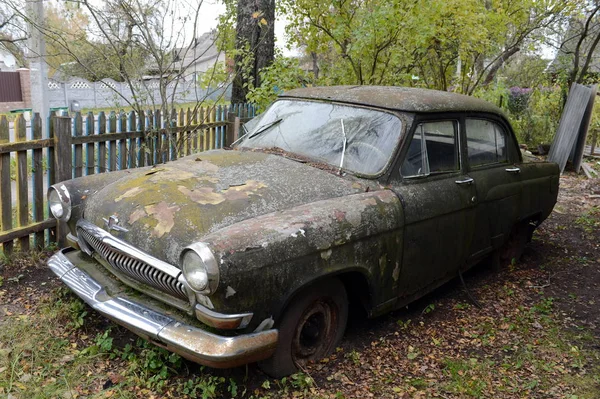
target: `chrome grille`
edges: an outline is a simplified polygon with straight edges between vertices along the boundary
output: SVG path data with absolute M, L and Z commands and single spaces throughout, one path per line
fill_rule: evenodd
M 77 226 L 78 239 L 84 241 L 84 245 L 86 245 L 102 257 L 109 264 L 118 271 L 137 281 L 148 285 L 173 296 L 186 300 L 189 299 L 183 284 L 179 282 L 176 276 L 169 274 L 153 265 L 149 262 L 142 260 L 123 252 L 123 250 L 115 248 L 111 243 L 118 243 L 120 240 L 101 229 L 87 222 L 80 221 Z M 130 245 L 122 242 L 121 242 L 125 247 Z M 145 258 L 152 260 L 147 254 Z

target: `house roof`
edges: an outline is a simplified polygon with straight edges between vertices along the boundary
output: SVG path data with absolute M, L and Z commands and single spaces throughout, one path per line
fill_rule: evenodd
M 389 86 L 332 86 L 330 87 L 316 87 L 296 89 L 285 92 L 279 98 L 292 98 L 317 99 L 370 106 L 382 108 L 412 112 L 449 112 L 464 111 L 487 112 L 504 115 L 500 109 L 492 104 L 480 99 L 470 96 L 448 92 L 426 89 Z
M 178 48 L 175 49 L 176 58 L 177 60 L 175 68 L 181 70 L 190 68 L 192 65 L 218 58 L 221 53 L 215 44 L 216 40 L 216 31 L 211 31 L 203 34 L 192 41 L 189 46 Z

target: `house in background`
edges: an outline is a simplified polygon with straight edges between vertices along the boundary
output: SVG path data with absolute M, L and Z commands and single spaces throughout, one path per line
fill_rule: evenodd
M 154 61 L 150 62 L 146 67 L 147 71 L 144 79 L 159 78 L 166 75 L 179 75 L 186 81 L 198 81 L 202 74 L 214 67 L 217 62 L 225 62 L 226 58 L 225 53 L 217 49 L 216 42 L 217 31 L 211 31 L 193 39 L 189 46 L 175 48 L 173 51 L 173 61 L 167 66 L 166 70 L 160 70 Z

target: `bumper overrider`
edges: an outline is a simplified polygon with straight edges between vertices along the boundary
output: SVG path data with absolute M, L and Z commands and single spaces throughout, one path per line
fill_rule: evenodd
M 75 252 L 71 247 L 58 252 L 49 259 L 48 266 L 69 288 L 95 310 L 138 335 L 161 347 L 167 349 L 195 362 L 212 367 L 221 368 L 232 367 L 268 358 L 274 353 L 278 339 L 278 331 L 274 329 L 232 336 L 221 336 L 204 330 L 157 311 L 143 304 L 117 294 L 112 296 L 103 284 L 78 267 L 69 258 L 69 252 Z M 214 313 L 216 318 L 220 314 Z M 222 315 L 225 319 L 228 315 Z

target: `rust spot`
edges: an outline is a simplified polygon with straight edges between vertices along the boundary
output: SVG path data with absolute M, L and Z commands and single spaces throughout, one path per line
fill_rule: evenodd
M 170 232 L 174 225 L 174 213 L 179 211 L 180 207 L 176 206 L 169 207 L 166 202 L 163 201 L 157 204 L 146 206 L 145 210 L 149 215 L 153 215 L 158 222 L 153 231 L 152 234 L 159 238 L 163 236 L 166 233 Z
M 144 189 L 140 187 L 135 187 L 127 191 L 115 199 L 114 201 L 117 202 L 121 201 L 122 199 L 134 197 L 144 191 Z
M 340 222 L 344 220 L 346 216 L 346 212 L 338 210 L 335 210 L 334 213 L 335 219 Z
M 142 208 L 137 208 L 130 216 L 128 222 L 130 225 L 133 224 L 141 218 L 145 216 L 146 216 L 146 211 Z

